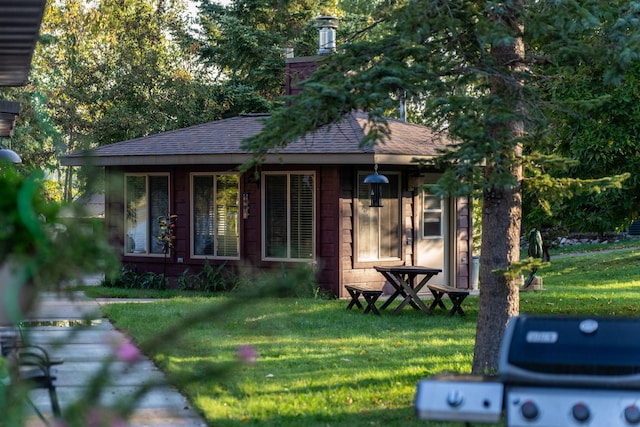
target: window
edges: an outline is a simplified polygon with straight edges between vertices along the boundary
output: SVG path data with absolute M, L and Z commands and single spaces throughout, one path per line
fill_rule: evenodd
M 169 215 L 169 175 L 150 175 L 138 174 L 125 176 L 125 205 L 126 209 L 125 216 L 125 253 L 145 255 L 154 254 L 162 254 L 163 245 L 156 238 L 160 233 L 160 226 L 156 218 Z
M 443 213 L 442 204 L 442 198 L 423 191 L 422 235 L 422 239 L 433 238 L 438 238 L 442 237 L 442 211 Z
M 231 174 L 198 174 L 192 176 L 192 198 L 193 202 L 192 211 L 192 256 L 197 257 L 210 257 L 237 258 L 239 254 L 239 179 L 237 175 Z
M 359 172 L 357 177 L 358 187 L 357 220 L 357 259 L 361 262 L 400 259 L 401 249 L 401 229 L 400 212 L 401 202 L 399 186 L 399 174 L 384 173 L 389 180 L 389 184 L 382 184 L 382 207 L 370 207 L 369 185 L 362 182 L 370 172 Z
M 263 178 L 263 255 L 264 259 L 308 260 L 315 257 L 315 206 L 314 173 L 264 173 Z

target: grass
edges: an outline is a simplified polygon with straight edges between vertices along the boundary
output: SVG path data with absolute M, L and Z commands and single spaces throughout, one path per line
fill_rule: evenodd
M 132 289 L 98 286 L 80 286 L 74 289 L 81 290 L 90 298 L 139 298 L 162 299 L 168 299 L 182 297 L 192 298 L 193 297 L 211 297 L 212 293 L 190 291 L 174 289 L 165 290 L 149 289 Z
M 612 241 L 608 243 L 581 243 L 577 244 L 551 248 L 550 251 L 551 256 L 565 254 L 573 254 L 585 252 L 596 252 L 605 251 L 613 249 L 634 248 L 640 246 L 640 236 L 620 236 L 616 241 Z M 524 249 L 521 253 L 521 258 L 527 258 L 527 251 Z
M 387 311 L 378 317 L 345 310 L 346 302 L 333 300 L 263 298 L 259 301 L 249 301 L 206 321 L 190 325 L 174 336 L 175 342 L 156 350 L 149 349 L 148 344 L 161 330 L 199 310 L 226 307 L 233 300 L 228 295 L 210 298 L 178 296 L 151 304 L 113 304 L 104 307 L 105 313 L 117 327 L 128 331 L 189 398 L 211 426 L 263 425 L 268 426 L 462 426 L 462 423 L 426 422 L 415 419 L 413 402 L 417 381 L 443 371 L 467 373 L 471 368 L 478 298 L 468 297 L 463 306 L 468 316 L 447 318 L 442 310 L 429 317 L 408 308 L 395 317 Z M 637 316 L 640 302 L 640 248 L 580 256 L 552 258 L 552 266 L 539 272 L 544 281 L 544 291 L 522 292 L 521 297 L 521 313 L 603 316 Z M 259 351 L 259 362 L 254 365 L 235 364 L 237 348 L 247 343 Z M 178 378 L 194 373 L 201 378 L 196 382 L 184 383 Z

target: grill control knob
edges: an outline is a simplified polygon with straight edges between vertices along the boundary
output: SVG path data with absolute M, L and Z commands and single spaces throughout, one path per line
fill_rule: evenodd
M 536 404 L 529 400 L 525 401 L 527 402 L 524 402 L 520 409 L 523 417 L 528 420 L 533 420 L 537 418 L 539 414 L 539 412 L 538 408 Z
M 636 424 L 640 423 L 640 408 L 634 404 L 625 408 L 624 413 L 624 417 L 627 422 L 631 424 Z
M 572 414 L 575 420 L 579 422 L 584 422 L 588 420 L 590 416 L 590 414 L 589 410 L 587 406 L 580 402 L 580 403 L 575 404 L 572 409 Z
M 460 406 L 463 402 L 463 397 L 462 393 L 458 390 L 455 389 L 448 392 L 446 401 L 448 405 L 454 408 L 456 408 Z

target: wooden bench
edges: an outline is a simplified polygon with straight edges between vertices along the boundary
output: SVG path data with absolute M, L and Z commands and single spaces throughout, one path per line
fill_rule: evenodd
M 451 317 L 457 312 L 464 317 L 465 314 L 461 306 L 461 305 L 465 298 L 469 295 L 469 291 L 448 286 L 433 284 L 427 284 L 427 286 L 433 295 L 434 299 L 429 309 L 432 310 L 438 306 L 446 310 L 447 309 L 442 300 L 443 296 L 447 295 L 453 304 L 453 308 L 449 311 L 448 316 Z
M 373 289 L 357 285 L 345 285 L 345 287 L 351 297 L 351 300 L 347 306 L 347 310 L 351 309 L 354 305 L 361 309 L 364 308 L 363 307 L 359 300 L 360 295 L 363 296 L 368 306 L 364 309 L 363 315 L 370 311 L 377 315 L 381 315 L 375 304 L 376 302 L 383 292 L 381 289 Z

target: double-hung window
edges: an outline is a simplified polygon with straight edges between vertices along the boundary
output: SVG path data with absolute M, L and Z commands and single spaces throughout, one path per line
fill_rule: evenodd
M 192 195 L 192 257 L 208 257 L 237 259 L 239 255 L 239 177 L 235 174 L 207 174 L 203 173 L 191 175 Z
M 442 226 L 443 222 L 443 207 L 442 209 L 443 199 L 440 197 L 423 191 L 422 229 L 422 239 L 441 238 L 443 234 Z
M 401 251 L 401 225 L 400 216 L 401 210 L 400 177 L 399 173 L 384 173 L 390 182 L 382 185 L 382 207 L 370 207 L 369 184 L 363 182 L 365 178 L 371 172 L 359 172 L 357 177 L 358 187 L 357 212 L 357 261 L 362 262 L 368 262 L 400 259 Z
M 315 257 L 315 174 L 311 172 L 276 172 L 263 174 L 263 210 L 262 214 L 263 224 L 263 260 L 309 260 Z
M 163 244 L 157 238 L 161 233 L 158 217 L 169 215 L 169 174 L 127 174 L 125 178 L 125 254 L 148 255 L 163 254 Z

